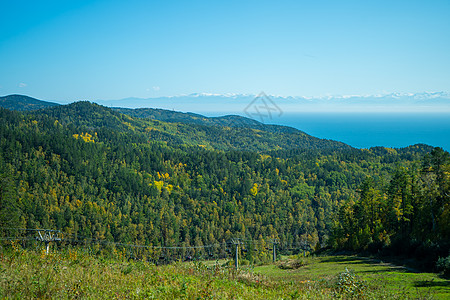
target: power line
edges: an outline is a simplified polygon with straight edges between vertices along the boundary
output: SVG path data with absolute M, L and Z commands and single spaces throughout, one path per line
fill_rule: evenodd
M 186 260 L 192 260 L 191 251 L 195 251 L 195 256 L 200 255 L 202 258 L 202 252 L 197 253 L 197 251 L 204 250 L 203 254 L 211 257 L 215 255 L 219 252 L 225 255 L 224 258 L 232 254 L 229 248 L 235 246 L 235 265 L 238 269 L 238 255 L 240 247 L 251 244 L 263 246 L 269 243 L 272 244 L 272 249 L 266 247 L 267 250 L 273 250 L 273 261 L 276 261 L 276 248 L 280 243 L 279 239 L 256 240 L 241 238 L 236 238 L 220 243 L 215 243 L 204 245 L 182 246 L 166 246 L 134 244 L 125 243 L 93 238 L 71 233 L 63 233 L 58 230 L 51 229 L 3 228 L 5 230 L 13 230 L 22 231 L 26 234 L 35 232 L 39 235 L 32 237 L 21 236 L 11 237 L 1 237 L 0 240 L 20 240 L 24 241 L 31 240 L 36 240 L 45 243 L 46 247 L 46 252 L 48 255 L 50 242 L 78 243 L 93 244 L 110 245 L 119 247 L 140 249 L 159 250 L 153 254 L 161 253 L 159 254 L 166 262 L 170 257 L 177 256 L 182 257 L 187 250 Z M 288 248 L 284 249 L 278 249 L 279 251 L 288 250 L 297 250 L 297 248 Z M 172 250 L 181 250 L 184 252 L 169 252 Z M 247 252 L 248 249 L 241 249 L 242 251 Z M 304 248 L 300 246 L 299 249 Z
M 3 229 L 30 231 L 34 232 L 38 232 L 39 236 L 34 238 L 18 237 L 4 237 L 0 238 L 2 240 L 30 240 L 51 241 L 78 242 L 85 242 L 102 244 L 119 246 L 128 247 L 140 248 L 163 249 L 202 249 L 215 248 L 235 244 L 236 241 L 239 240 L 240 244 L 245 244 L 242 242 L 246 242 L 254 244 L 265 244 L 265 241 L 254 240 L 244 239 L 239 238 L 224 242 L 204 245 L 194 246 L 160 246 L 150 245 L 130 244 L 105 240 L 100 240 L 90 237 L 76 235 L 78 239 L 69 238 L 74 235 L 72 234 L 66 235 L 58 230 L 46 229 L 37 229 L 15 228 L 5 228 Z M 55 235 L 49 236 L 48 233 L 56 233 L 60 235 L 56 238 Z M 48 234 L 45 237 L 43 233 Z M 267 241 L 270 243 L 272 241 Z
M 34 237 L 0 237 L 0 240 L 7 240 L 11 241 L 18 240 L 36 240 L 36 238 Z

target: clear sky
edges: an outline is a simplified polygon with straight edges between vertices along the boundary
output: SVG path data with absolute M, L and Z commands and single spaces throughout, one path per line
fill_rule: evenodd
M 295 96 L 314 96 L 352 94 L 372 94 L 398 92 L 450 91 L 450 1 L 252 1 L 112 1 L 45 1 L 2 1 L 0 5 L 0 95 L 16 93 L 29 95 L 44 100 L 65 101 L 167 96 L 201 92 L 210 93 L 243 93 L 256 94 L 262 91 L 272 95 Z

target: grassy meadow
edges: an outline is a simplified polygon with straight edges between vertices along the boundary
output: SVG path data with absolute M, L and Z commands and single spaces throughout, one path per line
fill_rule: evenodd
M 450 295 L 450 283 L 436 274 L 426 273 L 418 273 L 404 268 L 353 256 L 287 257 L 274 264 L 251 267 L 246 266 L 236 272 L 231 262 L 179 262 L 169 265 L 156 266 L 144 261 L 130 261 L 123 258 L 106 258 L 89 254 L 87 250 L 68 249 L 59 251 L 54 251 L 47 255 L 41 250 L 25 250 L 14 244 L 13 247 L 2 247 L 0 254 L 0 297 L 14 299 L 50 298 L 63 299 L 90 299 L 94 298 L 111 299 L 331 299 L 448 299 Z
M 277 265 L 268 265 L 255 267 L 254 271 L 258 273 L 263 274 L 272 280 L 278 282 L 293 282 L 305 284 L 320 284 L 323 286 L 336 285 L 336 274 L 340 272 L 345 274 L 346 270 L 366 286 L 363 290 L 365 295 L 361 294 L 361 298 L 367 297 L 376 299 L 384 297 L 402 299 L 450 299 L 450 281 L 440 277 L 438 274 L 421 272 L 408 268 L 366 258 L 357 256 L 349 256 L 339 255 L 337 256 L 325 256 L 300 258 L 301 266 L 297 268 L 293 268 L 283 269 L 279 267 L 282 262 Z

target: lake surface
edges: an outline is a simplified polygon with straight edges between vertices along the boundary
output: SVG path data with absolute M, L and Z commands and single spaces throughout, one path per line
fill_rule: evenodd
M 274 124 L 290 126 L 303 131 L 311 135 L 316 137 L 335 140 L 343 142 L 357 148 L 368 148 L 376 146 L 380 146 L 396 148 L 422 143 L 437 147 L 442 147 L 445 151 L 450 151 L 450 113 L 397 113 L 371 113 L 367 112 L 361 113 L 353 112 L 349 113 L 337 112 L 312 112 L 294 113 L 285 111 L 281 116 L 275 115 L 261 119 L 256 117 L 255 120 L 262 121 L 266 124 Z M 204 115 L 213 116 L 225 115 L 216 113 L 204 113 Z M 249 117 L 242 113 L 237 114 Z
M 313 113 L 285 113 L 280 116 L 273 116 L 264 120 L 265 124 L 274 124 L 287 125 L 296 128 L 316 137 L 341 141 L 357 148 L 367 148 L 375 146 L 381 146 L 398 148 L 420 143 L 441 147 L 450 152 L 450 113 L 317 113 Z

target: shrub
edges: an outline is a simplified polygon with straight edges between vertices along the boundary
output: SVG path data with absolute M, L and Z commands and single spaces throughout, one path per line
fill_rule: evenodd
M 304 257 L 300 257 L 300 256 L 296 259 L 289 259 L 283 260 L 278 263 L 278 267 L 281 269 L 297 269 L 308 264 L 308 259 Z
M 338 298 L 342 298 L 346 299 L 353 298 L 362 298 L 367 290 L 367 287 L 364 281 L 358 278 L 354 272 L 350 271 L 346 268 L 344 272 L 338 274 L 336 279 L 334 295 Z
M 450 255 L 446 257 L 440 257 L 437 261 L 436 266 L 438 271 L 443 272 L 444 276 L 448 277 L 449 275 L 450 277 Z

